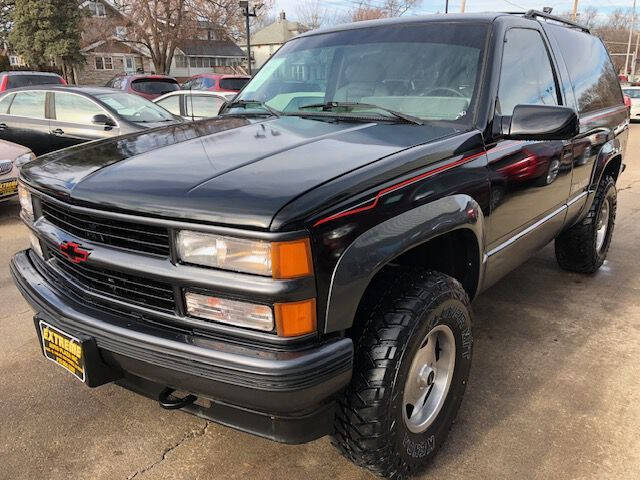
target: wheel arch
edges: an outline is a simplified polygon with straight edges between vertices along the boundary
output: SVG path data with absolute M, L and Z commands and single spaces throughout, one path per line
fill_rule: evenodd
M 360 235 L 343 253 L 333 271 L 327 303 L 325 333 L 349 329 L 353 324 L 359 304 L 367 289 L 380 270 L 390 263 L 420 265 L 441 271 L 458 279 L 464 286 L 470 298 L 474 297 L 481 285 L 483 273 L 484 231 L 484 216 L 480 207 L 474 199 L 467 195 L 459 194 L 445 197 L 415 208 L 383 222 Z M 436 263 L 445 264 L 445 258 L 450 260 L 450 269 L 439 267 Z M 444 253 L 435 257 L 429 254 L 434 251 Z

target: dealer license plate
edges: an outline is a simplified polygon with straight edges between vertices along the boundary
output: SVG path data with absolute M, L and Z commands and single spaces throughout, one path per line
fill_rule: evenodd
M 85 370 L 83 348 L 80 340 L 45 322 L 40 320 L 39 325 L 42 341 L 44 355 L 49 359 L 69 371 L 77 378 L 83 382 L 85 381 Z
M 12 180 L 10 181 L 0 182 L 0 197 L 11 195 L 17 193 L 18 185 L 18 181 L 16 180 Z

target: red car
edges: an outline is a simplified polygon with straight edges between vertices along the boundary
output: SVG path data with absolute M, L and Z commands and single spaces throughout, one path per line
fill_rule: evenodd
M 105 86 L 125 91 L 136 94 L 150 100 L 152 100 L 167 93 L 180 89 L 180 85 L 175 78 L 169 76 L 152 74 L 136 74 L 130 75 L 124 74 L 120 74 L 113 77 Z
M 181 86 L 183 89 L 204 90 L 219 92 L 239 92 L 249 81 L 252 77 L 239 75 L 227 75 L 221 74 L 207 73 L 193 76 Z

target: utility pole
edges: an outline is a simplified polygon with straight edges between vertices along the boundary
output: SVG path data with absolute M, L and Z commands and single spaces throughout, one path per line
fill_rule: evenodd
M 632 75 L 636 76 L 635 75 L 636 70 L 636 66 L 638 59 L 638 53 L 640 42 L 640 32 L 638 32 L 636 36 L 636 45 L 635 50 L 634 61 L 632 67 Z
M 625 63 L 624 72 L 625 76 L 628 72 L 629 57 L 631 53 L 631 47 L 633 31 L 635 27 L 635 16 L 636 4 L 636 0 L 633 0 L 633 8 L 631 22 L 630 26 L 629 33 L 627 48 L 627 54 L 625 58 Z
M 251 53 L 250 34 L 250 17 L 257 17 L 257 10 L 262 7 L 262 4 L 256 7 L 253 7 L 253 11 L 250 11 L 249 4 L 249 0 L 241 0 L 238 5 L 242 8 L 246 21 L 246 27 L 247 49 L 247 55 L 248 73 L 251 77 L 252 73 Z
M 462 0 L 461 3 L 461 8 L 460 12 L 463 13 L 465 12 L 466 2 L 466 0 Z
M 574 0 L 573 2 L 572 15 L 572 20 L 575 22 L 577 18 L 578 2 L 578 0 Z

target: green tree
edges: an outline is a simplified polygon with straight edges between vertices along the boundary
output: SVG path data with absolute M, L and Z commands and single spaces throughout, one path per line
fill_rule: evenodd
M 13 23 L 9 38 L 9 42 L 15 51 L 20 54 L 28 65 L 41 68 L 53 62 L 59 64 L 67 80 L 73 82 L 73 66 L 84 62 L 84 58 L 80 51 L 81 47 L 81 34 L 80 29 L 81 21 L 86 12 L 80 8 L 81 0 L 14 0 L 15 4 L 11 17 Z
M 7 41 L 8 34 L 11 28 L 11 14 L 15 4 L 15 0 L 0 0 L 0 48 L 3 43 Z

